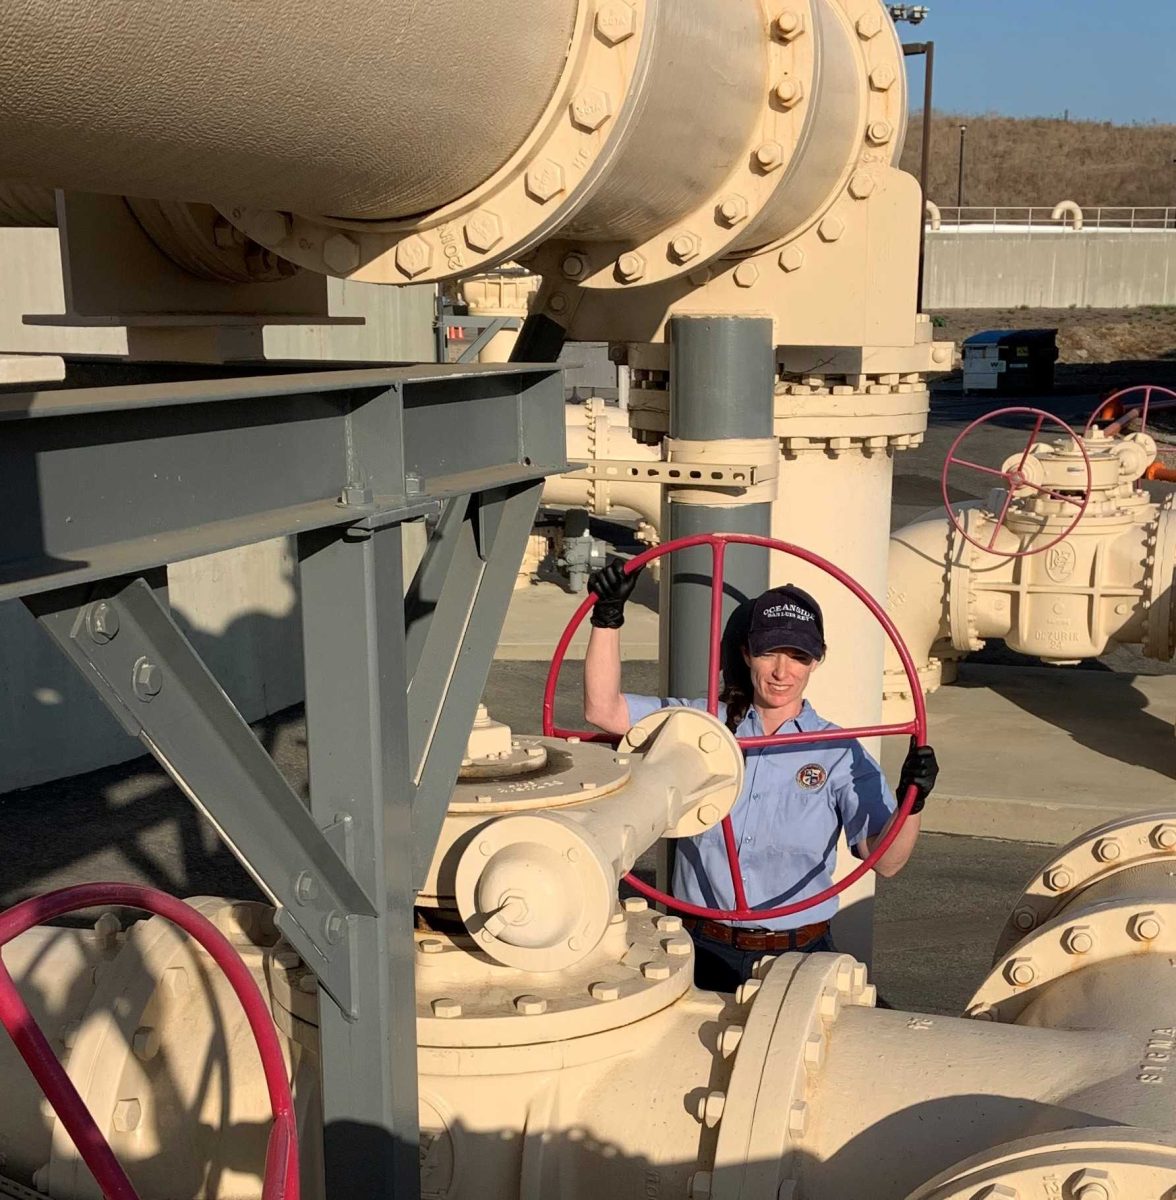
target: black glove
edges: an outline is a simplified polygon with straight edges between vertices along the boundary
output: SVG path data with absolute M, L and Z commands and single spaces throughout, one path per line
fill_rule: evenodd
M 641 567 L 629 574 L 625 573 L 623 559 L 613 559 L 607 566 L 589 575 L 587 587 L 590 592 L 598 598 L 591 611 L 590 619 L 593 626 L 606 629 L 619 629 L 624 623 L 624 606 L 635 586 Z
M 930 746 L 917 746 L 912 736 L 910 749 L 903 763 L 899 780 L 898 797 L 900 804 L 911 784 L 917 788 L 916 798 L 910 811 L 912 815 L 922 811 L 926 799 L 935 786 L 939 769 L 935 753 Z

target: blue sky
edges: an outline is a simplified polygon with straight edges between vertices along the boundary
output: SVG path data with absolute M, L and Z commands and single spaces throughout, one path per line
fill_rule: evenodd
M 921 25 L 899 24 L 902 41 L 935 41 L 935 105 L 940 111 L 1059 117 L 1068 108 L 1072 118 L 1134 122 L 1176 123 L 1176 0 L 920 0 L 931 10 Z M 920 103 L 923 76 L 919 59 L 908 60 L 913 108 Z

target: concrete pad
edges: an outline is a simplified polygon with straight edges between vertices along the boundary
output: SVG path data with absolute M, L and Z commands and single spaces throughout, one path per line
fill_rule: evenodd
M 1023 841 L 1062 843 L 1107 820 L 1176 803 L 1176 675 L 1145 676 L 1106 671 L 991 666 L 962 663 L 958 683 L 928 696 L 929 737 L 941 764 L 939 783 L 924 813 L 923 828 L 930 831 Z M 900 739 L 887 739 L 882 760 L 893 780 L 905 751 Z
M 567 624 L 585 597 L 584 593 L 571 594 L 554 584 L 543 582 L 515 590 L 496 653 L 498 660 L 550 661 L 555 647 Z M 640 579 L 632 600 L 626 607 L 622 641 L 622 658 L 626 660 L 656 660 L 658 656 L 658 619 L 656 609 L 657 587 L 646 571 Z M 586 618 L 569 648 L 568 659 L 583 659 L 590 625 Z

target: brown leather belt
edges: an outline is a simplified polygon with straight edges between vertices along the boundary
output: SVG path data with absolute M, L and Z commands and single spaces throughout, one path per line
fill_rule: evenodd
M 685 918 L 684 923 L 687 928 L 709 939 L 730 945 L 739 950 L 787 951 L 792 950 L 801 950 L 829 934 L 830 925 L 828 921 L 780 931 L 741 928 L 722 923 L 694 918 Z

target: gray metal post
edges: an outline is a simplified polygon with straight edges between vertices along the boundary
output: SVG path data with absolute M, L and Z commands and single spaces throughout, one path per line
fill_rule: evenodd
M 671 353 L 669 434 L 674 438 L 709 441 L 733 438 L 766 438 L 773 434 L 774 350 L 771 319 L 763 317 L 678 316 L 670 321 Z M 662 675 L 667 695 L 696 697 L 706 695 L 712 566 L 708 546 L 674 553 L 662 577 Z M 713 504 L 682 503 L 669 494 L 665 503 L 666 540 L 707 532 L 741 532 L 770 535 L 771 503 Z M 768 552 L 757 547 L 728 547 L 725 569 L 724 621 L 741 602 L 768 588 Z
M 358 1019 L 352 1020 L 333 1004 L 320 1003 L 321 1072 L 327 1195 L 376 1196 L 412 1200 L 419 1196 L 414 969 L 413 959 L 412 798 L 407 769 L 409 758 L 400 526 L 390 525 L 373 532 L 354 528 L 305 534 L 299 540 L 304 633 L 311 810 L 320 825 L 344 823 L 354 874 L 375 905 L 376 917 L 354 921 Z

